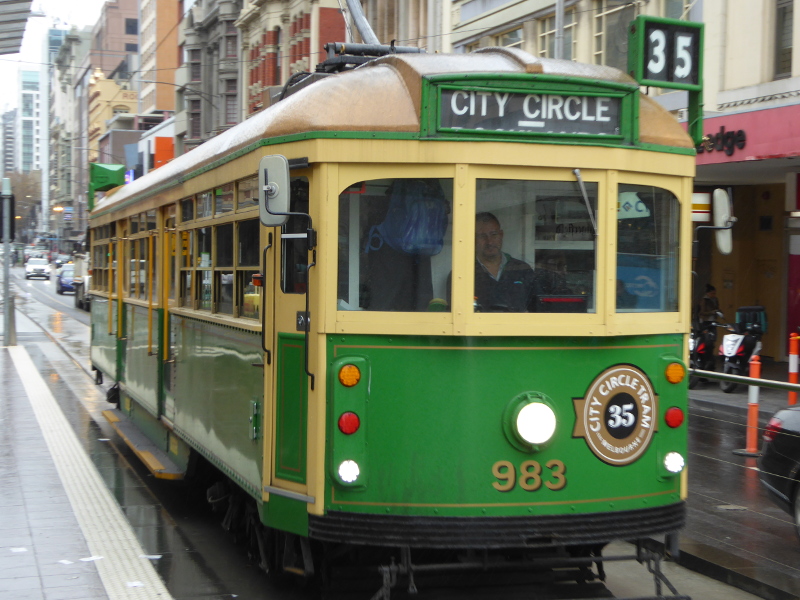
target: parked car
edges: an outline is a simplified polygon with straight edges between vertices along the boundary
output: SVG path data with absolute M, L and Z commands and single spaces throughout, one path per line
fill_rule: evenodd
M 62 294 L 65 292 L 75 292 L 75 289 L 73 281 L 74 279 L 75 269 L 73 264 L 65 264 L 58 272 L 56 276 L 56 283 L 55 285 L 57 294 Z
M 758 461 L 760 480 L 772 499 L 794 518 L 795 526 L 798 536 L 800 536 L 800 405 L 779 410 L 771 419 L 764 432 L 762 454 Z
M 67 254 L 58 254 L 54 259 L 54 263 L 57 268 L 59 268 L 64 265 L 72 261 L 72 257 Z
M 50 266 L 49 261 L 45 258 L 40 258 L 30 258 L 25 265 L 26 273 L 26 279 L 29 279 L 33 277 L 43 277 L 46 279 L 50 279 Z

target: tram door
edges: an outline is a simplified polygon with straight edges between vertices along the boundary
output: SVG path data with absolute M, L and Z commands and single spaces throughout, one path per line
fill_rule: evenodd
M 307 489 L 307 470 L 308 377 L 306 373 L 306 339 L 305 332 L 308 255 L 306 233 L 309 221 L 304 216 L 292 216 L 281 228 L 274 228 L 272 252 L 274 260 L 269 260 L 271 275 L 267 277 L 267 298 L 274 297 L 274 325 L 272 333 L 272 371 L 274 375 L 271 387 L 264 396 L 272 398 L 272 405 L 268 409 L 273 431 L 270 481 L 265 481 L 267 488 L 280 498 L 279 502 L 301 501 L 305 498 Z M 290 213 L 309 213 L 309 176 L 297 175 L 293 172 L 290 181 L 291 190 Z M 294 502 L 292 507 L 305 512 L 305 503 Z M 265 480 L 269 475 L 265 467 Z

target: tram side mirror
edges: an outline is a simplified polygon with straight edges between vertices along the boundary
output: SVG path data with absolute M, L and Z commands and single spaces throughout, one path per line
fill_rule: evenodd
M 724 255 L 729 255 L 732 250 L 732 226 L 736 220 L 731 214 L 731 207 L 729 195 L 724 189 L 716 189 L 713 193 L 712 201 L 713 215 L 713 223 L 715 227 L 724 228 L 715 230 L 716 245 L 719 252 Z
M 288 160 L 283 155 L 270 155 L 262 158 L 259 164 L 258 179 L 258 185 L 260 216 L 260 220 L 263 225 L 269 227 L 282 226 L 288 219 L 290 197 L 289 170 Z

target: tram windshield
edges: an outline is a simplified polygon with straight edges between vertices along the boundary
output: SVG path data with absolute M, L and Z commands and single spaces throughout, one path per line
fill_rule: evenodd
M 616 306 L 617 312 L 676 312 L 678 308 L 678 285 L 680 205 L 677 198 L 669 191 L 649 186 L 620 184 L 618 193 L 617 230 L 617 283 Z
M 585 199 L 577 182 L 492 179 L 479 179 L 476 186 L 475 271 L 474 307 L 476 312 L 595 312 L 597 183 L 587 182 Z
M 596 313 L 598 292 L 597 233 L 604 225 L 598 210 L 599 183 L 570 181 L 499 179 L 476 180 L 474 288 L 469 300 L 477 313 Z M 359 181 L 339 195 L 339 227 L 338 310 L 411 312 L 451 310 L 453 181 L 449 179 L 419 178 Z M 678 308 L 679 223 L 680 205 L 675 195 L 665 189 L 621 183 L 618 188 L 615 311 L 620 313 L 643 312 L 675 312 Z
M 339 251 L 338 310 L 403 311 L 409 312 L 450 310 L 445 299 L 449 293 L 448 277 L 451 270 L 451 210 L 453 194 L 453 179 L 417 178 L 398 178 L 365 181 L 351 186 L 339 195 Z

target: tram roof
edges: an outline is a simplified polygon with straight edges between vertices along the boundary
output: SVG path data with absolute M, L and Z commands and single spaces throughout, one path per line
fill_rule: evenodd
M 607 66 L 578 63 L 574 61 L 539 58 L 516 48 L 485 48 L 469 54 L 396 54 L 376 59 L 356 69 L 324 78 L 271 106 L 140 179 L 115 189 L 97 203 L 96 210 L 104 210 L 141 194 L 182 182 L 184 176 L 264 139 L 313 132 L 346 131 L 353 132 L 418 133 L 420 129 L 422 79 L 432 75 L 503 74 L 542 74 L 581 79 L 605 81 L 636 86 L 636 81 L 620 70 Z M 693 148 L 692 140 L 674 117 L 647 95 L 640 94 L 640 110 L 639 138 L 641 143 L 686 148 Z

